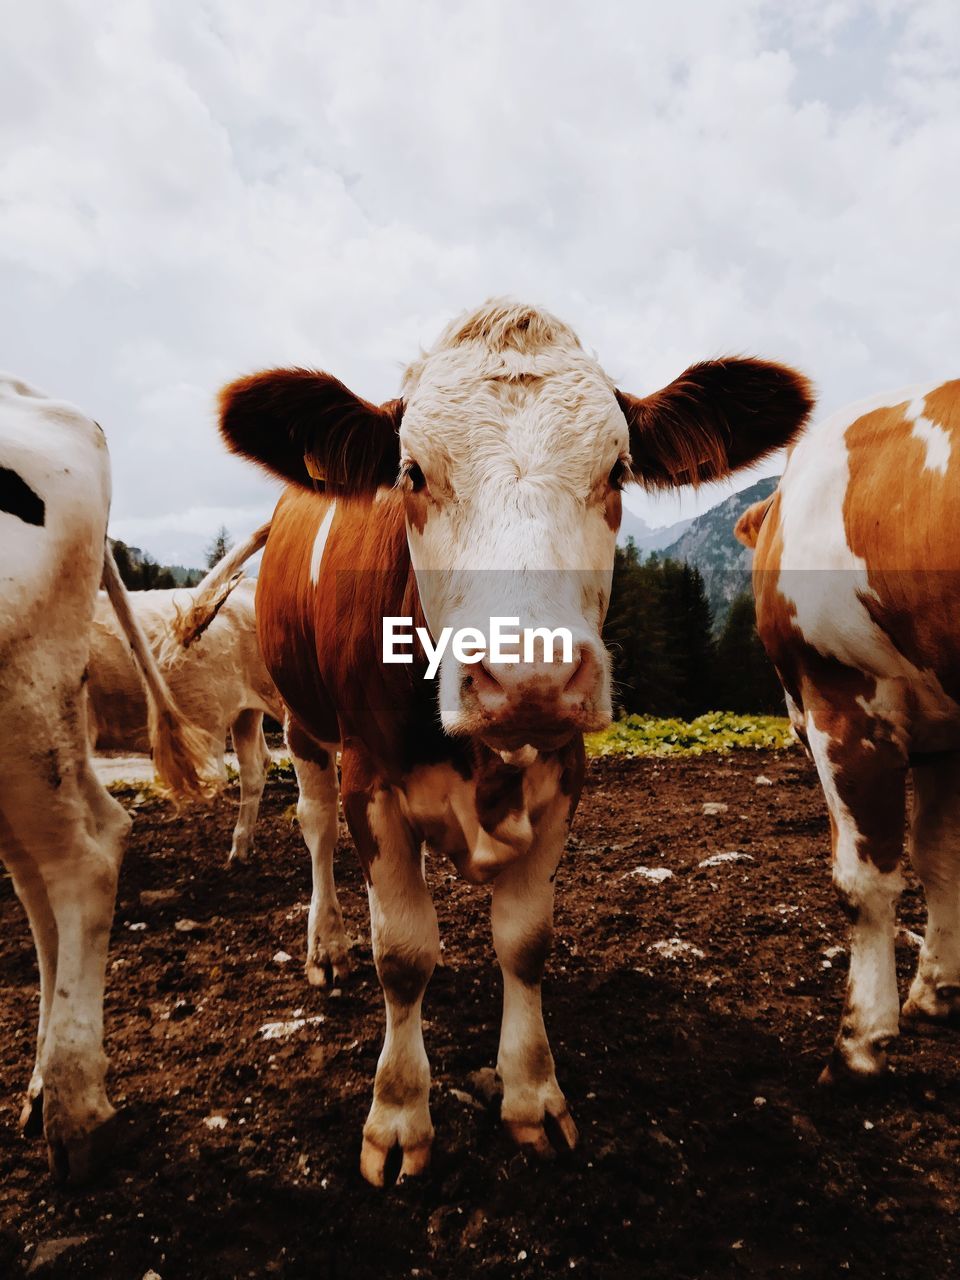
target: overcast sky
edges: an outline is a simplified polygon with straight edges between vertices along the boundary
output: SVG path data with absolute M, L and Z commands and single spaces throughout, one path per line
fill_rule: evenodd
M 115 469 L 112 532 L 166 560 L 194 563 L 221 521 L 237 536 L 270 513 L 278 488 L 223 452 L 213 426 L 213 395 L 227 378 L 273 364 L 297 362 L 328 368 L 369 399 L 393 396 L 401 367 L 457 312 L 501 292 L 543 304 L 571 323 L 625 390 L 652 391 L 697 358 L 741 351 L 789 360 L 814 377 L 824 409 L 907 382 L 960 374 L 957 285 L 960 263 L 960 5 L 954 0 L 675 0 L 416 0 L 360 2 L 217 0 L 2 0 L 4 39 L 0 48 L 0 366 L 82 406 L 106 428 Z M 716 502 L 717 492 L 653 500 L 637 492 L 630 506 L 656 525 Z

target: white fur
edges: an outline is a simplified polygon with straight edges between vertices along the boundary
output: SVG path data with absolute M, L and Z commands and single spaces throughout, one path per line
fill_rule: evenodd
M 939 425 L 934 423 L 924 416 L 920 415 L 914 418 L 911 434 L 924 444 L 926 452 L 925 469 L 938 471 L 945 477 L 949 468 L 952 444 L 949 434 Z
M 439 934 L 436 914 L 424 879 L 422 860 L 413 856 L 411 832 L 399 817 L 395 796 L 380 790 L 368 804 L 368 823 L 380 851 L 370 866 L 368 892 L 374 957 L 379 971 L 383 963 L 396 965 L 398 961 L 414 965 L 424 981 L 418 993 L 411 991 L 412 1001 L 403 1000 L 385 982 L 386 1034 L 378 1065 L 372 1105 L 365 1125 L 360 1167 L 369 1181 L 382 1183 L 384 1155 L 397 1143 L 404 1151 L 402 1175 L 418 1172 L 417 1153 L 428 1150 L 434 1134 L 429 1109 L 430 1069 L 422 1035 L 421 1006 L 423 991 L 439 955 Z
M 422 467 L 431 497 L 424 531 L 408 525 L 409 544 L 427 620 L 435 636 L 443 626 L 488 628 L 491 616 L 519 616 L 521 626 L 568 627 L 580 642 L 590 646 L 603 671 L 597 702 L 598 726 L 610 713 L 609 663 L 598 634 L 609 597 L 616 533 L 604 520 L 605 483 L 614 464 L 628 453 L 628 429 L 609 378 L 566 326 L 542 312 L 497 302 L 448 327 L 432 351 L 407 371 L 403 385 L 405 407 L 401 430 L 402 454 Z M 448 730 L 460 728 L 459 664 L 448 654 L 441 667 L 441 715 Z
M 332 500 L 327 508 L 317 533 L 312 550 L 310 572 L 311 582 L 316 586 L 319 579 L 324 551 L 337 506 L 336 501 Z
M 255 724 L 243 720 L 234 735 L 241 776 L 241 806 L 230 856 L 242 859 L 249 853 L 268 759 L 261 729 L 263 712 L 283 722 L 282 702 L 260 656 L 255 619 L 255 582 L 243 581 L 235 587 L 209 627 L 185 652 L 179 651 L 176 663 L 163 663 L 163 672 L 181 709 L 193 723 L 207 732 L 217 745 L 221 772 L 226 736 L 244 712 L 254 713 Z M 129 649 L 104 592 L 100 594 L 95 615 L 89 666 L 89 691 L 91 703 L 91 741 L 102 749 L 147 751 L 145 698 Z M 160 651 L 178 607 L 182 610 L 195 589 L 133 591 L 129 602 L 155 653 Z
M 844 1022 L 843 1055 L 849 1068 L 867 1074 L 875 1072 L 875 1049 L 899 1033 L 899 1008 L 894 949 L 895 905 L 904 884 L 899 870 L 885 873 L 860 856 L 858 826 L 839 794 L 829 750 L 832 740 L 818 728 L 811 713 L 807 715 L 807 736 L 836 831 L 833 860 L 833 883 L 858 913 L 852 928 L 847 1004 Z
M 270 757 L 261 728 L 264 713 L 283 723 L 287 712 L 260 654 L 255 613 L 256 582 L 244 579 L 232 591 L 209 628 L 173 663 L 162 667 L 180 709 L 217 744 L 221 771 L 227 732 L 231 733 L 239 764 L 240 804 L 228 860 L 245 860 L 250 854 Z M 338 970 L 344 971 L 347 943 L 333 877 L 333 857 L 337 832 L 336 745 L 330 748 L 332 764 L 325 771 L 302 760 L 290 749 L 300 788 L 300 827 L 311 858 L 313 886 L 308 924 L 307 975 L 312 983 L 325 981 L 323 961 L 336 954 Z M 103 748 L 147 751 L 145 698 L 129 649 L 104 592 L 100 594 L 95 615 L 88 668 L 91 742 Z M 131 592 L 130 603 L 155 652 L 164 652 L 163 642 L 177 610 L 195 590 L 180 589 Z M 332 767 L 334 782 L 330 800 L 329 771 Z
M 44 1091 L 44 1127 L 52 1155 L 76 1173 L 86 1171 L 88 1135 L 113 1114 L 104 1086 L 106 1063 L 102 1047 L 102 1005 L 106 955 L 118 870 L 131 820 L 92 774 L 86 734 L 86 698 L 83 682 L 94 603 L 103 568 L 107 514 L 110 500 L 110 466 L 104 437 L 98 426 L 72 406 L 45 397 L 14 378 L 0 377 L 0 464 L 18 473 L 45 502 L 45 524 L 39 528 L 0 511 L 0 722 L 0 853 L 30 920 L 40 966 L 41 998 L 36 1064 L 27 1097 L 33 1101 Z

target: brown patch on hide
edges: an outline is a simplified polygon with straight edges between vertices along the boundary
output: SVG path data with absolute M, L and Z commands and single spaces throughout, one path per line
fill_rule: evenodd
M 513 971 L 521 982 L 528 986 L 538 986 L 541 982 L 544 969 L 552 946 L 553 930 L 549 924 L 543 924 L 519 944 L 513 958 Z

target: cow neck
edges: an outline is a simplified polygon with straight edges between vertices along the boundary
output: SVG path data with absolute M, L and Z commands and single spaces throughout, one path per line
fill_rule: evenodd
M 419 641 L 414 643 L 412 664 L 385 664 L 382 660 L 382 619 L 386 616 L 411 617 L 413 628 L 427 626 L 408 546 L 402 495 L 394 491 L 380 492 L 375 500 L 341 499 L 324 563 L 335 575 L 336 612 L 334 634 L 339 639 L 333 657 L 340 722 L 345 745 L 357 744 L 387 779 L 398 782 L 416 766 L 449 763 L 469 777 L 474 749 L 472 744 L 447 736 L 440 725 L 437 681 L 423 678 L 428 662 Z

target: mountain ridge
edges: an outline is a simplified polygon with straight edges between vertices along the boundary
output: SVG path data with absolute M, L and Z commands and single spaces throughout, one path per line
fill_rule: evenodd
M 698 569 L 702 575 L 716 631 L 721 630 L 734 600 L 751 586 L 752 552 L 738 543 L 733 534 L 734 524 L 749 506 L 770 496 L 778 485 L 780 476 L 763 478 L 745 489 L 732 494 L 699 516 L 661 528 L 651 528 L 639 517 L 625 513 L 618 541 L 623 544 L 632 537 L 640 553 L 688 563 Z

